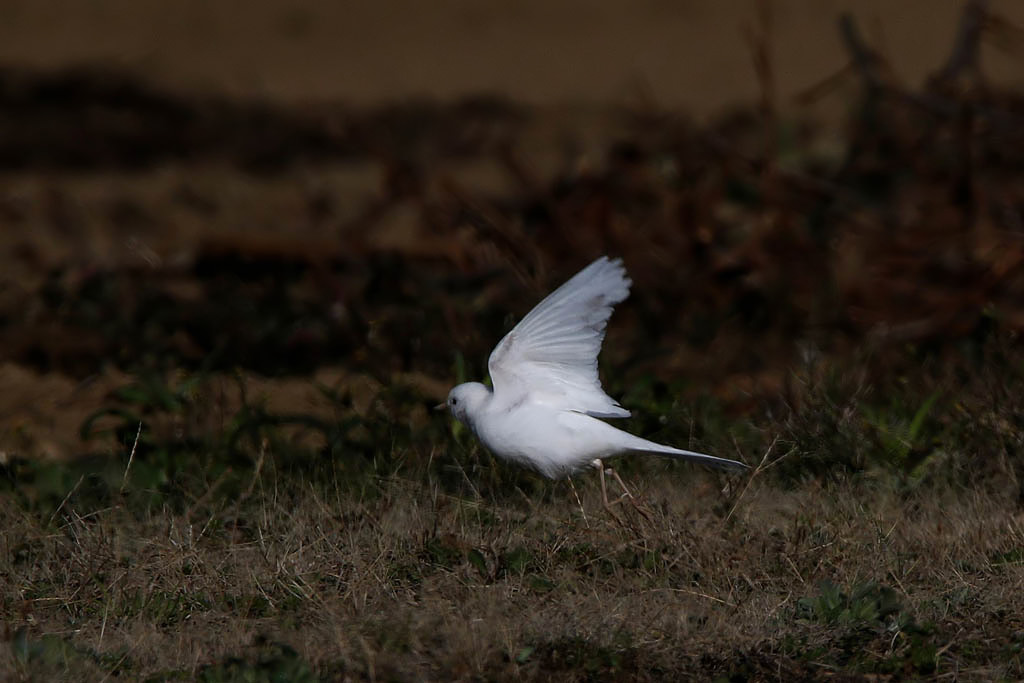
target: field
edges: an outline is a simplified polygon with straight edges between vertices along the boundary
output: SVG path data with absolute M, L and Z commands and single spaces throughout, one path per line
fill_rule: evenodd
M 766 21 L 748 33 L 761 97 L 700 121 L 642 94 L 602 106 L 544 106 L 493 95 L 363 106 L 178 91 L 111 67 L 0 69 L 0 624 L 0 677 L 5 680 L 290 681 L 335 680 L 1020 680 L 1024 674 L 1024 96 L 975 70 L 980 29 L 967 14 L 949 56 L 920 87 L 900 82 L 851 18 L 837 35 L 852 67 L 803 93 L 806 100 L 831 98 L 848 112 L 838 130 L 785 112 L 776 99 Z M 554 483 L 497 461 L 435 405 L 455 382 L 484 378 L 490 348 L 543 294 L 604 252 L 623 258 L 635 285 L 612 319 L 601 360 L 604 387 L 635 415 L 622 426 L 648 438 L 748 462 L 750 473 L 731 475 L 657 458 L 614 463 L 636 496 L 605 509 L 595 475 Z

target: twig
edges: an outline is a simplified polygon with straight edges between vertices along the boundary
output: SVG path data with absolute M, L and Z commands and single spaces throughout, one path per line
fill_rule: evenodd
M 854 68 L 853 64 L 846 64 L 834 73 L 803 89 L 794 96 L 795 101 L 799 104 L 805 106 L 809 105 L 820 99 L 827 94 L 836 90 L 853 73 Z
M 140 419 L 138 426 L 137 433 L 130 453 L 128 462 L 125 469 L 122 482 L 119 493 L 124 493 L 127 483 L 127 479 L 131 465 L 133 461 L 141 433 L 142 426 L 142 422 Z
M 269 445 L 267 438 L 264 437 L 261 441 L 256 463 L 252 476 L 246 489 L 236 502 L 236 514 L 241 503 L 248 499 L 251 495 L 259 478 Z
M 191 528 L 193 515 L 199 507 L 212 497 L 213 494 L 233 471 L 233 467 L 228 467 L 217 477 L 206 492 L 196 499 L 187 511 L 185 517 Z
M 483 498 L 478 490 L 474 485 L 463 467 L 459 459 L 457 458 L 452 458 L 462 475 L 464 480 L 472 491 L 478 501 L 482 501 Z
M 767 171 L 772 168 L 778 151 L 778 140 L 776 120 L 776 83 L 774 66 L 772 58 L 773 15 L 770 0 L 761 0 L 757 3 L 758 19 L 756 27 L 748 23 L 743 24 L 743 36 L 746 40 L 758 82 L 760 93 L 760 109 L 764 127 L 764 167 Z
M 102 623 L 96 647 L 97 652 L 101 650 L 108 616 L 109 606 L 109 598 L 105 602 Z
M 524 240 L 522 234 L 497 212 L 484 204 L 473 199 L 453 178 L 442 178 L 441 187 L 460 212 L 460 218 L 473 228 L 481 238 L 491 244 L 511 267 L 523 282 L 536 285 L 540 261 L 539 250 L 530 247 L 530 240 Z M 532 268 L 524 267 L 528 263 Z M 535 275 L 530 277 L 530 271 Z
M 785 560 L 789 563 L 790 568 L 802 584 L 807 584 L 797 568 L 795 564 L 789 556 L 789 555 L 784 553 L 783 556 Z
M 664 588 L 655 590 L 664 590 L 672 592 L 687 594 L 707 599 L 734 608 L 736 607 L 736 605 L 728 601 L 702 592 L 678 588 Z
M 753 480 L 761 472 L 766 469 L 765 464 L 770 454 L 778 441 L 779 437 L 778 434 L 773 440 L 766 451 L 761 461 L 752 473 L 723 522 L 723 524 L 728 523 L 738 506 Z M 770 464 L 776 464 L 777 460 Z
M 946 63 L 933 77 L 933 81 L 947 81 L 955 79 L 962 71 L 969 70 L 975 74 L 979 74 L 979 50 L 982 32 L 985 26 L 988 13 L 989 0 L 969 0 L 964 6 L 952 51 Z
M 885 60 L 865 42 L 852 16 L 848 13 L 841 16 L 839 30 L 852 62 L 851 66 L 861 74 L 871 95 L 881 94 L 915 108 L 929 115 L 945 119 L 957 119 L 963 116 L 963 105 L 959 101 L 929 93 L 915 93 L 893 85 Z M 1015 113 L 1005 108 L 975 106 L 973 112 L 984 119 L 991 133 L 1004 134 L 1007 130 L 1017 130 L 1024 119 Z
M 584 508 L 575 487 L 571 476 L 567 478 L 573 494 L 575 498 L 584 521 L 586 527 L 589 529 L 590 527 Z
M 50 516 L 48 524 L 52 523 L 55 518 L 70 498 L 78 489 L 84 479 L 84 473 L 75 485 L 66 495 L 59 505 Z
M 885 84 L 880 67 L 885 63 L 877 52 L 870 48 L 862 37 L 854 19 L 850 13 L 842 13 L 839 22 L 839 29 L 841 37 L 852 59 L 852 64 L 861 74 L 864 80 L 870 89 L 879 89 Z
M 118 671 L 120 666 L 125 662 L 129 655 L 130 654 L 126 652 L 114 665 L 105 675 L 99 682 L 102 683 L 105 681 Z

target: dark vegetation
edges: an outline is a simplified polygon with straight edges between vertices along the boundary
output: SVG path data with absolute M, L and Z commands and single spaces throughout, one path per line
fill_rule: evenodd
M 749 36 L 763 85 L 762 102 L 701 125 L 647 101 L 602 111 L 601 153 L 583 152 L 572 123 L 492 97 L 450 104 L 417 103 L 359 112 L 326 105 L 290 108 L 164 93 L 108 71 L 0 72 L 0 214 L 7 274 L 0 276 L 0 348 L 6 361 L 0 475 L 0 667 L 11 680 L 67 680 L 622 679 L 1018 679 L 1024 676 L 1024 350 L 1024 96 L 991 88 L 978 68 L 979 41 L 998 21 L 971 3 L 949 60 L 921 89 L 901 84 L 848 20 L 841 27 L 852 65 L 805 96 L 849 97 L 850 115 L 841 138 L 776 113 L 766 33 Z M 455 382 L 483 376 L 489 347 L 545 292 L 600 253 L 622 255 L 635 282 L 633 295 L 614 316 L 602 360 L 605 384 L 636 415 L 629 428 L 654 439 L 747 460 L 753 474 L 734 478 L 659 459 L 622 461 L 618 469 L 638 490 L 638 503 L 603 511 L 595 481 L 580 477 L 581 510 L 569 488 L 495 462 L 464 432 L 429 410 Z

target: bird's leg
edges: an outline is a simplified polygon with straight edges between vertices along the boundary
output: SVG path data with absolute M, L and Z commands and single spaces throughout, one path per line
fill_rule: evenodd
M 569 476 L 568 481 L 580 510 L 583 519 L 587 528 L 589 529 L 589 522 L 586 515 L 584 508 L 576 490 L 574 483 L 571 476 Z
M 592 460 L 591 465 L 599 471 L 600 475 L 600 482 L 604 506 L 606 509 L 610 509 L 610 504 L 607 495 L 607 491 L 605 479 L 605 470 L 602 462 L 600 458 Z
M 649 522 L 650 518 L 643 509 L 639 507 L 635 499 L 615 470 L 611 467 L 605 468 L 601 459 L 596 459 L 590 464 L 599 470 L 604 508 L 613 519 L 620 525 L 624 523 L 617 517 L 613 511 L 612 506 L 621 502 L 626 499 L 629 499 L 635 510 Z M 623 491 L 622 495 L 614 501 L 608 501 L 607 488 L 605 477 L 606 474 L 613 476 Z
M 625 498 L 634 499 L 634 497 L 626 486 L 618 473 L 612 467 L 607 468 L 607 472 L 612 475 L 623 491 L 622 496 L 618 500 L 620 501 Z
M 652 522 L 651 518 L 641 505 L 628 489 L 621 478 L 615 470 L 609 467 L 608 470 L 620 486 L 624 492 L 623 496 L 616 502 L 618 502 L 627 497 L 635 510 L 646 520 L 650 523 Z
M 614 504 L 620 503 L 623 499 L 628 498 L 632 499 L 633 497 L 615 470 L 610 467 L 605 468 L 601 459 L 595 459 L 591 462 L 591 466 L 595 467 L 600 472 L 600 480 L 604 505 L 607 508 Z M 623 494 L 613 502 L 608 501 L 607 488 L 605 478 L 606 474 L 613 476 L 623 490 Z
M 648 522 L 652 521 L 648 514 L 629 490 L 620 476 L 614 468 L 609 467 L 605 468 L 600 460 L 596 460 L 591 463 L 601 471 L 601 482 L 605 508 L 611 513 L 611 506 L 620 503 L 624 500 L 628 499 L 635 510 Z M 605 480 L 605 473 L 613 477 L 620 487 L 623 492 L 614 502 L 608 502 Z

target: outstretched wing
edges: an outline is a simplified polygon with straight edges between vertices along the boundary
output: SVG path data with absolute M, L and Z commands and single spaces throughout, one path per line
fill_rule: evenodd
M 498 343 L 489 358 L 489 370 L 496 396 L 508 396 L 510 401 L 523 394 L 557 408 L 581 412 L 596 417 L 627 417 L 631 414 L 604 392 L 599 379 L 597 358 L 614 305 L 626 299 L 631 284 L 620 259 L 611 260 L 605 256 L 596 260 L 544 299 Z

